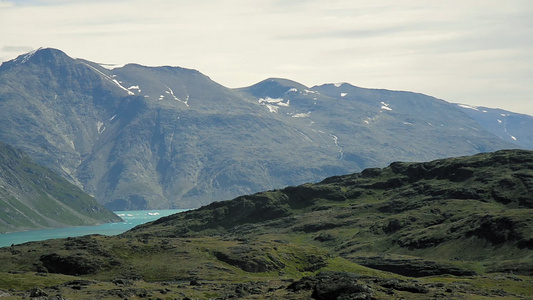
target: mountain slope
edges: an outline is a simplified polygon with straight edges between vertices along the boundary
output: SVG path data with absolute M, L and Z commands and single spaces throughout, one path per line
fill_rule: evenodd
M 327 85 L 310 88 L 289 80 L 271 79 L 243 89 L 229 89 L 213 81 L 198 71 L 176 67 L 148 67 L 132 64 L 114 68 L 81 59 L 73 59 L 57 49 L 40 49 L 0 65 L 0 140 L 23 150 L 37 162 L 50 168 L 93 195 L 100 203 L 113 210 L 156 208 L 188 208 L 259 191 L 317 181 L 325 177 L 359 171 L 368 167 L 385 166 L 393 161 L 420 161 L 516 147 L 485 130 L 454 106 L 441 100 L 414 93 L 361 89 L 345 84 L 341 86 Z
M 0 249 L 0 258 L 4 263 L 0 276 L 0 288 L 13 292 L 40 286 L 48 293 L 60 294 L 79 299 L 99 297 L 105 298 L 144 297 L 234 298 L 249 299 L 265 298 L 284 299 L 450 299 L 506 297 L 512 299 L 527 299 L 532 297 L 531 281 L 533 273 L 533 151 L 519 150 L 504 150 L 496 152 L 417 163 L 396 162 L 385 168 L 371 168 L 355 174 L 331 177 L 315 184 L 308 184 L 243 196 L 228 201 L 216 202 L 198 209 L 169 216 L 137 227 L 119 236 L 108 237 L 96 235 L 22 244 Z M 46 282 L 34 273 L 47 271 Z M 22 278 L 33 281 L 31 286 L 24 285 Z
M 273 232 L 280 236 L 305 235 L 307 241 L 349 260 L 371 267 L 410 276 L 423 276 L 442 273 L 455 274 L 468 274 L 455 266 L 477 264 L 477 270 L 504 271 L 533 274 L 533 154 L 530 150 L 503 150 L 493 153 L 478 154 L 474 156 L 445 159 L 424 163 L 394 163 L 385 169 L 374 168 L 366 169 L 361 173 L 328 178 L 321 182 L 239 197 L 231 201 L 217 202 L 193 211 L 170 216 L 139 226 L 123 235 L 129 237 L 196 237 L 215 233 L 233 236 L 254 237 Z M 403 256 L 416 257 L 421 260 L 419 264 Z M 457 264 L 448 263 L 457 259 L 465 263 Z
M 0 233 L 26 230 L 70 226 L 93 225 L 103 223 L 121 221 L 119 217 L 102 207 L 91 197 L 61 177 L 47 169 L 33 163 L 28 155 L 0 142 Z
M 393 161 L 423 161 L 446 157 L 465 155 L 505 148 L 517 148 L 517 146 L 495 139 L 493 135 L 450 103 L 418 93 L 358 88 L 347 83 L 337 84 L 327 84 L 310 88 L 286 80 L 273 78 L 241 90 L 250 93 L 266 105 L 269 109 L 287 117 L 297 117 L 306 121 L 307 125 L 315 131 L 327 133 L 334 142 L 338 152 L 338 157 L 346 164 L 351 165 L 360 170 L 369 167 L 384 166 Z M 279 94 L 284 88 L 285 94 Z M 270 90 L 272 94 L 265 94 Z
M 459 104 L 455 104 L 460 108 L 475 121 L 488 131 L 494 134 L 504 140 L 516 144 L 525 149 L 533 150 L 533 117 L 528 115 L 513 113 L 505 110 Z

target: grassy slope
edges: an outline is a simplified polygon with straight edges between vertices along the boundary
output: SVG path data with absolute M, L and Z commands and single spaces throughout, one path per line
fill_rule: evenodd
M 214 203 L 197 210 L 166 217 L 116 237 L 91 236 L 25 244 L 1 249 L 0 256 L 5 271 L 18 274 L 0 273 L 0 290 L 15 289 L 21 292 L 11 292 L 17 297 L 25 295 L 23 291 L 37 285 L 49 292 L 77 298 L 103 296 L 112 298 L 140 296 L 144 293 L 161 298 L 189 297 L 194 298 L 235 297 L 260 299 L 268 297 L 292 299 L 309 298 L 318 280 L 325 280 L 322 276 L 336 278 L 334 274 L 316 276 L 318 272 L 333 271 L 350 273 L 350 280 L 370 289 L 374 298 L 425 299 L 429 298 L 474 299 L 532 297 L 532 208 L 533 152 L 516 150 L 424 163 L 395 163 L 384 169 L 367 169 L 363 173 L 329 178 L 318 184 L 310 184 L 240 197 L 230 201 Z M 38 277 L 35 272 L 62 272 Z M 78 290 L 79 279 L 90 280 Z M 46 288 L 57 284 L 56 290 Z M 290 290 L 286 288 L 295 281 Z
M 49 170 L 34 163 L 27 155 L 4 144 L 0 144 L 0 232 L 68 226 L 90 225 L 121 220 L 116 215 L 100 206 L 95 199 L 85 193 L 80 189 Z

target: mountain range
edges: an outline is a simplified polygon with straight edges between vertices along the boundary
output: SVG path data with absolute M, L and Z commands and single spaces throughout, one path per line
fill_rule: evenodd
M 48 167 L 92 195 L 107 208 L 115 210 L 158 208 L 191 208 L 245 194 L 309 182 L 316 182 L 326 177 L 357 172 L 369 167 L 383 167 L 394 161 L 426 161 L 439 158 L 466 155 L 503 149 L 531 147 L 531 133 L 523 128 L 532 128 L 533 117 L 523 115 L 519 126 L 510 126 L 509 120 L 487 112 L 487 118 L 497 118 L 502 121 L 506 135 L 498 135 L 497 121 L 481 121 L 481 117 L 470 115 L 460 106 L 418 93 L 361 88 L 345 83 L 308 87 L 287 79 L 271 78 L 246 88 L 232 89 L 222 86 L 196 70 L 174 67 L 148 67 L 135 64 L 112 66 L 69 57 L 59 49 L 38 49 L 0 65 L 0 140 L 24 151 L 38 163 Z
M 34 163 L 25 153 L 0 142 L 0 233 L 48 228 L 75 226 L 93 225 L 121 221 L 119 217 L 96 202 L 94 198 L 86 194 L 82 190 L 50 170 Z
M 485 129 L 499 137 L 503 140 L 516 144 L 524 149 L 533 149 L 533 129 L 532 117 L 528 115 L 515 113 L 500 109 L 496 109 L 485 107 L 457 104 L 462 110 Z

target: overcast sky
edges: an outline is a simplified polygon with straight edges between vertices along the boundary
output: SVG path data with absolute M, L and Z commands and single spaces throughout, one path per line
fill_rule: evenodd
M 371 1 L 345 0 L 136 0 L 93 1 L 85 0 L 32 0 L 10 1 L 0 0 L 0 61 L 6 61 L 38 47 L 58 48 L 72 57 L 86 59 L 97 62 L 122 64 L 132 62 L 150 66 L 169 65 L 196 69 L 228 88 L 248 86 L 270 77 L 288 78 L 309 86 L 327 83 L 345 82 L 362 87 L 412 91 L 427 94 L 450 102 L 499 108 L 533 115 L 533 0 L 438 0 L 375 0 Z

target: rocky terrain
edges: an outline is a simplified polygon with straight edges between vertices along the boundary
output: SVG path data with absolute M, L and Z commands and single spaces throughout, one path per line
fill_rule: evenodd
M 119 217 L 96 202 L 94 198 L 83 192 L 82 190 L 50 170 L 34 163 L 28 155 L 1 142 L 0 143 L 0 233 L 58 227 L 92 225 L 122 221 Z
M 2 64 L 0 68 L 0 140 L 25 151 L 36 162 L 53 170 L 95 197 L 99 203 L 114 210 L 161 208 L 191 208 L 256 192 L 317 181 L 330 176 L 358 172 L 370 167 L 383 167 L 394 161 L 421 161 L 522 147 L 529 136 L 513 127 L 505 128 L 516 140 L 503 139 L 488 130 L 456 105 L 428 96 L 416 93 L 359 88 L 349 84 L 328 84 L 308 88 L 291 80 L 272 78 L 242 89 L 228 89 L 198 71 L 176 67 L 148 67 L 135 64 L 114 67 L 71 57 L 57 49 L 39 49 Z
M 370 168 L 354 174 L 331 177 L 315 184 L 307 184 L 243 196 L 163 218 L 137 227 L 119 236 L 109 237 L 97 235 L 29 243 L 1 248 L 0 294 L 15 299 L 37 297 L 44 299 L 144 298 L 159 299 L 458 299 L 531 299 L 533 292 L 533 152 L 525 150 L 504 150 L 496 152 L 417 163 L 395 162 L 384 168 Z

